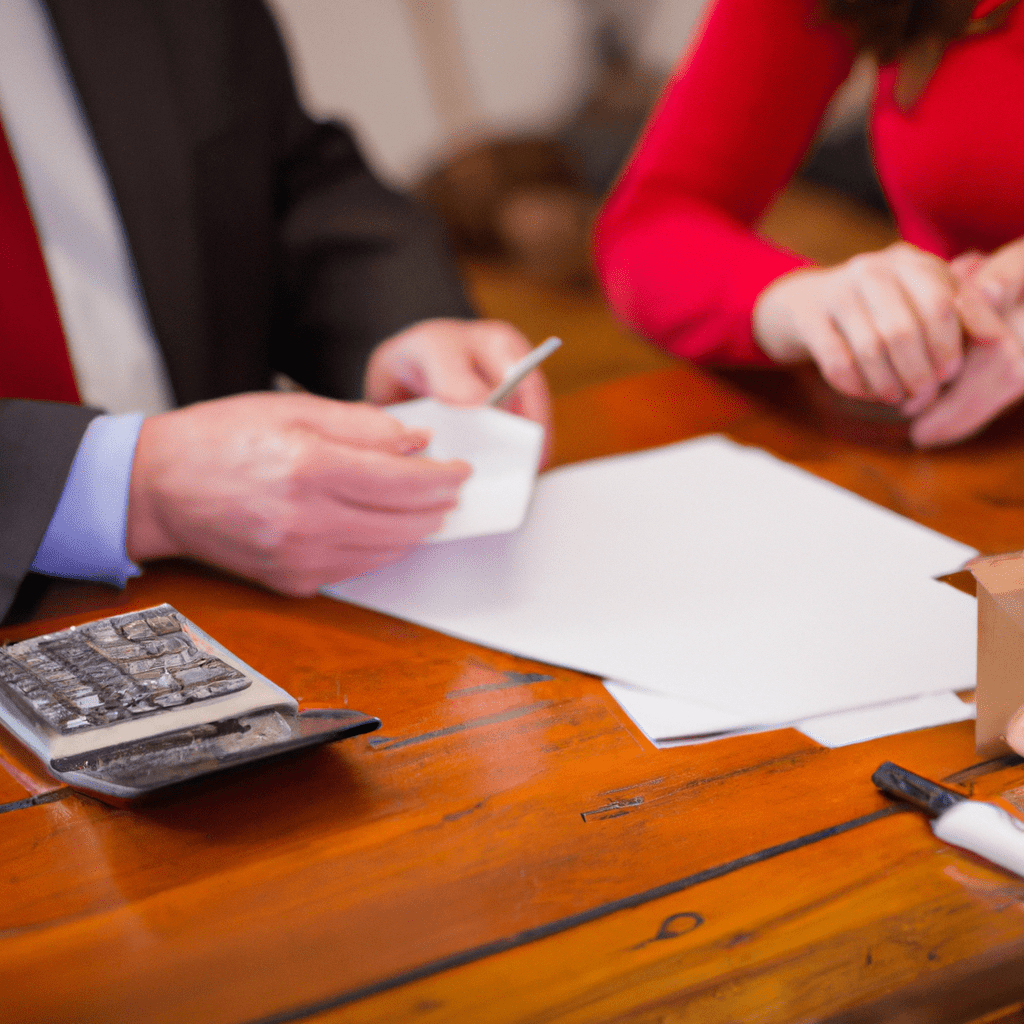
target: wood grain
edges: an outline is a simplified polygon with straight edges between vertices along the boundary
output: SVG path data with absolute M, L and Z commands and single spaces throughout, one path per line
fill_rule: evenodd
M 213 778 L 142 806 L 114 809 L 60 787 L 12 740 L 0 740 L 0 986 L 0 1021 L 381 1022 L 694 1022 L 898 1019 L 925 1006 L 928 1021 L 973 1021 L 1024 1000 L 1024 882 L 935 840 L 922 817 L 896 809 L 869 782 L 874 767 L 887 758 L 973 793 L 1024 805 L 1024 769 L 1015 758 L 978 765 L 968 722 L 826 751 L 791 729 L 656 752 L 593 678 L 482 648 L 328 599 L 288 600 L 199 567 L 167 562 L 150 568 L 112 603 L 120 611 L 168 601 L 307 706 L 352 706 L 381 716 L 382 732 Z M 596 456 L 717 430 L 766 449 L 986 551 L 1022 545 L 1023 434 L 1003 433 L 954 451 L 929 455 L 857 444 L 767 407 L 694 370 L 680 367 L 576 392 L 557 400 L 556 462 Z M 48 620 L 3 630 L 5 641 L 95 617 L 95 591 L 67 585 L 48 596 Z

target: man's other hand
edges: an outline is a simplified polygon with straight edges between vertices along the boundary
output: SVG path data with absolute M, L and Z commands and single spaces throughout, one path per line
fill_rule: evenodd
M 400 558 L 443 522 L 445 514 L 456 505 L 459 488 L 471 471 L 462 461 L 439 462 L 415 456 L 427 444 L 427 432 L 408 428 L 376 408 L 303 394 L 259 393 L 208 401 L 145 419 L 131 472 L 126 551 L 135 562 L 162 557 L 189 557 L 223 568 L 289 595 L 312 595 L 322 586 Z
M 426 395 L 455 406 L 480 404 L 501 381 L 506 370 L 529 352 L 531 347 L 527 339 L 509 324 L 497 321 L 435 319 L 421 322 L 382 342 L 371 356 L 364 382 L 364 394 L 368 401 L 380 406 Z M 501 407 L 535 421 L 550 431 L 550 396 L 543 373 L 538 370 L 528 375 Z

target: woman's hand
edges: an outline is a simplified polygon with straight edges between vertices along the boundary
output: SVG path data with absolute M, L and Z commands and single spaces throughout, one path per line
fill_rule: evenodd
M 958 283 L 952 269 L 942 260 L 902 241 L 880 251 L 858 255 L 836 267 L 794 271 L 774 281 L 760 294 L 751 317 L 755 340 L 767 354 L 780 363 L 794 362 L 809 358 L 816 363 L 826 380 L 837 390 L 851 397 L 903 405 L 909 415 L 932 403 L 942 385 L 957 376 L 963 363 L 964 336 L 956 300 Z
M 954 261 L 951 267 L 961 283 L 956 302 L 961 319 L 971 337 L 962 372 L 947 392 L 919 414 L 911 426 L 911 439 L 917 446 L 928 447 L 952 444 L 975 433 L 1024 396 L 1024 241 L 1023 237 L 1003 247 L 988 257 L 975 253 L 968 253 Z

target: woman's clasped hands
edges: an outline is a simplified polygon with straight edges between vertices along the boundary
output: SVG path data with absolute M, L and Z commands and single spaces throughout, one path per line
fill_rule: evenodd
M 949 445 L 972 435 L 1024 396 L 1024 239 L 1019 239 L 988 255 L 969 251 L 949 263 L 902 241 L 877 252 L 861 254 L 833 268 L 803 268 L 780 277 L 763 290 L 751 318 L 756 341 L 777 362 L 815 361 L 825 379 L 838 391 L 853 398 L 885 402 L 899 407 L 911 420 L 910 438 L 918 447 Z

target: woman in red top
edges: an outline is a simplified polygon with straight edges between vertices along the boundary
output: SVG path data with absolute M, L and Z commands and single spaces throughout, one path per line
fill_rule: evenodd
M 978 430 L 1024 393 L 1024 2 L 1001 0 L 716 0 L 696 41 L 669 84 L 640 143 L 598 220 L 595 236 L 596 261 L 607 295 L 622 317 L 658 343 L 684 358 L 722 363 L 771 363 L 813 359 L 834 388 L 848 395 L 893 403 L 913 418 L 911 436 L 918 445 L 949 444 Z M 873 49 L 881 64 L 870 123 L 876 166 L 904 241 L 829 269 L 815 267 L 759 238 L 751 228 L 794 173 L 820 126 L 826 107 L 861 49 Z

